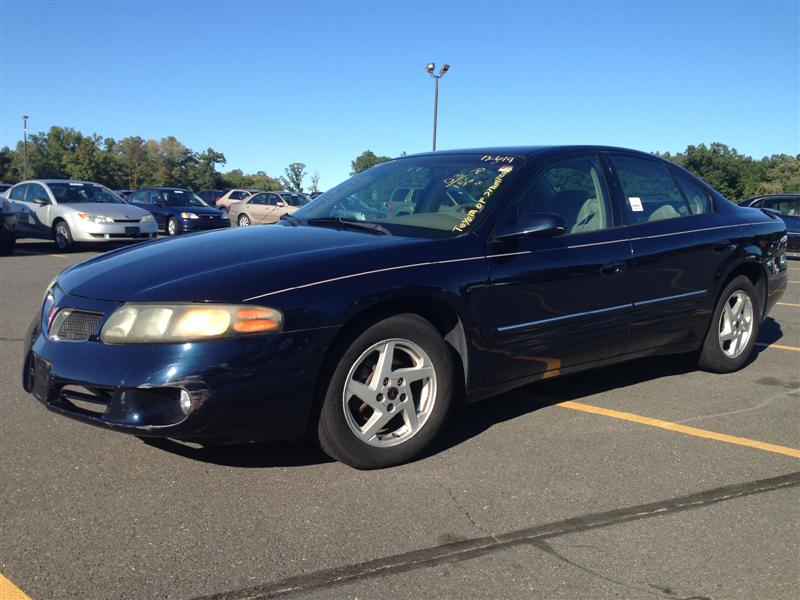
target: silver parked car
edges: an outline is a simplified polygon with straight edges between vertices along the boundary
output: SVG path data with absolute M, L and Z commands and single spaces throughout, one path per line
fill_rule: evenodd
M 105 242 L 138 241 L 157 238 L 156 222 L 150 213 L 142 209 L 128 204 L 104 186 L 91 182 L 64 180 L 37 180 L 18 183 L 4 193 L 17 217 L 16 238 L 53 239 L 60 250 L 69 251 L 75 243 L 86 242 L 90 243 Z

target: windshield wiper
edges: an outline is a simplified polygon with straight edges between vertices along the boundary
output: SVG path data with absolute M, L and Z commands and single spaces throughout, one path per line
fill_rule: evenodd
M 380 224 L 347 219 L 336 216 L 316 218 L 306 220 L 308 225 L 331 225 L 338 226 L 342 228 L 346 228 L 367 231 L 379 235 L 391 235 L 391 232 Z
M 280 220 L 289 222 L 292 226 L 296 227 L 300 225 L 301 221 L 296 217 L 288 213 L 283 213 L 279 218 Z

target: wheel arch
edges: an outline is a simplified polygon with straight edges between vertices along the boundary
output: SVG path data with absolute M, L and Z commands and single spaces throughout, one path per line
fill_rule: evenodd
M 740 275 L 746 276 L 754 286 L 759 296 L 761 314 L 759 318 L 763 319 L 766 310 L 767 300 L 767 272 L 760 253 L 748 253 L 727 266 L 719 280 L 719 285 L 716 291 L 715 298 L 715 307 L 720 295 L 731 280 Z
M 460 312 L 452 303 L 437 296 L 419 295 L 408 295 L 380 300 L 348 313 L 343 321 L 343 325 L 326 352 L 315 384 L 313 406 L 309 417 L 308 430 L 312 434 L 316 429 L 316 423 L 330 376 L 335 369 L 339 358 L 351 342 L 364 331 L 373 325 L 389 317 L 401 314 L 415 314 L 427 320 L 439 331 L 450 350 L 456 372 L 454 379 L 457 385 L 456 392 L 456 402 L 463 398 L 468 385 L 468 378 L 471 366 L 467 333 L 469 325 Z

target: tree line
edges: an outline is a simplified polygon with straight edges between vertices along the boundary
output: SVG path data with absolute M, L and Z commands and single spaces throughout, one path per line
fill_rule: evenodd
M 53 126 L 46 132 L 34 133 L 29 136 L 26 150 L 21 140 L 13 149 L 6 147 L 0 149 L 0 181 L 13 184 L 23 179 L 23 162 L 27 165 L 27 178 L 59 178 L 95 181 L 113 189 L 134 189 L 147 186 L 169 186 L 189 188 L 194 190 L 240 188 L 303 191 L 306 178 L 310 179 L 309 193 L 317 191 L 319 173 L 309 174 L 303 162 L 289 163 L 282 176 L 272 177 L 264 171 L 245 173 L 240 169 L 221 171 L 227 162 L 224 154 L 211 148 L 198 152 L 190 149 L 173 136 L 148 141 L 136 135 L 119 140 L 94 134 L 87 136 L 71 128 Z M 684 152 L 675 153 L 654 153 L 682 166 L 702 178 L 728 198 L 735 200 L 762 193 L 800 193 L 800 155 L 775 154 L 758 160 L 720 143 L 689 145 Z M 365 150 L 350 163 L 352 175 L 391 158 Z

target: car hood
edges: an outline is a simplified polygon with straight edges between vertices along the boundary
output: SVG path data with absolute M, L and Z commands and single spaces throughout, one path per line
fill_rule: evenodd
M 176 212 L 182 211 L 191 212 L 200 215 L 221 215 L 221 210 L 211 207 L 207 207 L 195 206 L 190 205 L 182 206 L 169 205 L 164 208 L 166 208 Z
M 73 266 L 59 276 L 57 285 L 68 294 L 103 300 L 160 302 L 197 301 L 238 302 L 267 293 L 313 282 L 386 267 L 413 263 L 438 251 L 425 246 L 447 244 L 451 251 L 455 249 L 445 240 L 438 241 L 405 237 L 385 236 L 320 227 L 270 225 L 217 231 L 160 240 L 109 252 Z
M 59 208 L 71 210 L 78 212 L 101 216 L 106 216 L 113 219 L 140 219 L 150 213 L 140 208 L 127 204 L 97 203 L 88 202 L 90 203 L 79 203 L 57 204 Z

